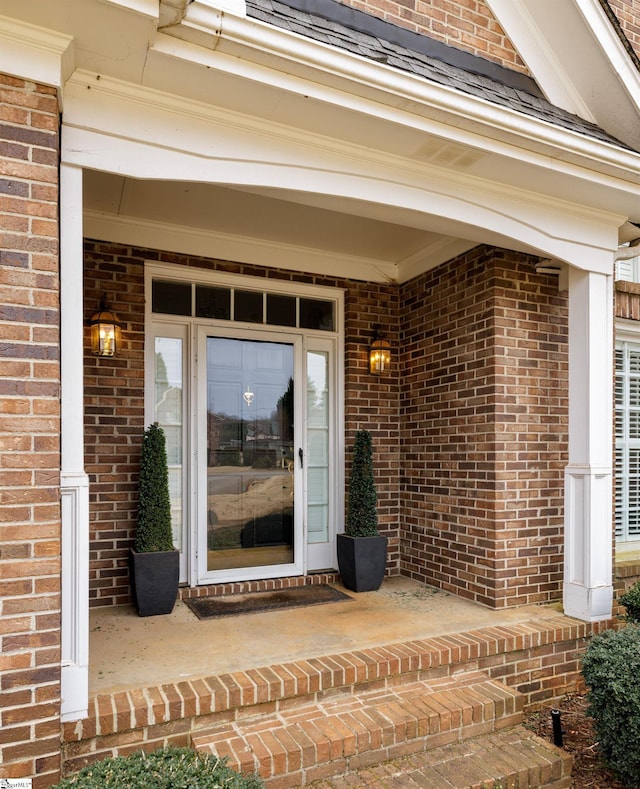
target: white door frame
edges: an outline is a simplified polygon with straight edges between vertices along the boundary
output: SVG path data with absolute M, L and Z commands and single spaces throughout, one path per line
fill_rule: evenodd
M 336 568 L 335 535 L 343 530 L 344 512 L 344 290 L 337 288 L 238 275 L 146 261 L 145 266 L 146 337 L 145 342 L 145 425 L 154 421 L 155 410 L 153 400 L 152 371 L 154 367 L 154 330 L 165 326 L 169 336 L 180 325 L 186 333 L 185 354 L 185 408 L 186 424 L 184 446 L 185 465 L 188 469 L 183 499 L 185 530 L 183 543 L 188 557 L 187 581 L 192 587 L 201 584 L 197 567 L 197 525 L 201 507 L 198 490 L 203 484 L 198 467 L 199 414 L 200 410 L 197 367 L 200 354 L 197 341 L 199 332 L 206 331 L 217 336 L 242 337 L 254 333 L 254 339 L 267 340 L 279 335 L 281 341 L 291 343 L 294 336 L 300 340 L 299 374 L 301 395 L 295 417 L 297 447 L 307 447 L 305 394 L 307 375 L 307 351 L 329 351 L 330 401 L 330 455 L 332 462 L 330 473 L 329 545 L 321 552 L 312 548 L 315 558 L 308 562 L 308 550 L 303 550 L 301 559 L 295 561 L 296 572 L 283 572 L 284 565 L 274 566 L 274 573 L 259 573 L 260 578 L 300 575 L 316 570 Z M 286 328 L 265 324 L 249 324 L 152 313 L 151 285 L 154 279 L 212 286 L 252 289 L 334 302 L 335 316 L 334 331 Z M 303 529 L 301 546 L 307 547 L 305 471 L 293 495 L 303 503 Z M 229 579 L 217 577 L 205 583 L 222 582 Z

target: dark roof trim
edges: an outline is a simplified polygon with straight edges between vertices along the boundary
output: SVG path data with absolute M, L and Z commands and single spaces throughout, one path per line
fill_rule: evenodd
M 611 7 L 608 0 L 599 0 L 600 4 L 627 52 L 636 67 L 640 72 L 640 59 L 626 35 L 616 14 Z
M 543 98 L 543 94 L 535 81 L 530 77 L 478 56 L 381 19 L 333 0 L 282 0 L 288 6 L 302 12 L 334 22 L 348 29 L 372 36 L 442 62 L 470 73 L 478 74 L 515 89 L 521 90 L 539 98 Z

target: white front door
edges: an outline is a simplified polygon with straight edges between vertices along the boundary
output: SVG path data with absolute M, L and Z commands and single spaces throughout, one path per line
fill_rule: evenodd
M 342 530 L 343 476 L 342 348 L 338 329 L 342 324 L 342 294 L 324 289 L 296 286 L 303 295 L 290 295 L 283 283 L 264 283 L 201 272 L 205 284 L 191 281 L 192 271 L 153 265 L 147 269 L 148 313 L 146 349 L 147 423 L 158 421 L 167 435 L 174 541 L 181 554 L 181 580 L 197 584 L 291 576 L 336 568 L 335 533 Z
M 198 583 L 274 577 L 304 572 L 303 488 L 304 450 L 300 426 L 301 398 L 295 387 L 302 367 L 302 346 L 300 337 L 273 332 L 223 331 L 200 327 L 198 339 L 198 368 L 197 450 L 198 482 L 197 548 Z

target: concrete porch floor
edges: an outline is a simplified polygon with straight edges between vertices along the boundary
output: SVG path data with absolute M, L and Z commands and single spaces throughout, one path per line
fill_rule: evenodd
M 171 615 L 141 618 L 133 607 L 93 609 L 90 614 L 90 668 L 89 691 L 91 696 L 193 678 L 225 673 L 398 642 L 433 637 L 444 634 L 524 622 L 558 615 L 559 606 L 531 606 L 495 611 L 405 578 L 387 578 L 378 592 L 351 594 L 351 601 L 205 620 L 199 620 L 180 600 Z

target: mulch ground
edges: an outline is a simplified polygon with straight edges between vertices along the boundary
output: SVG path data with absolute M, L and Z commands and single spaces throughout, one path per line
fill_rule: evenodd
M 571 789 L 628 789 L 626 785 L 616 778 L 613 772 L 607 768 L 600 756 L 592 720 L 586 713 L 587 705 L 585 696 L 571 695 L 565 697 L 559 704 L 543 708 L 525 715 L 525 726 L 546 740 L 553 742 L 553 731 L 551 713 L 552 709 L 560 709 L 563 734 L 563 748 L 574 757 Z

